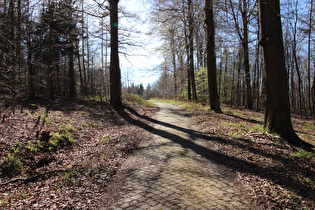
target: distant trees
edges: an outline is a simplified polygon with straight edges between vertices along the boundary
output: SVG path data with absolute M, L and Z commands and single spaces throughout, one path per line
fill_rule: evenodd
M 226 104 L 258 110 L 264 107 L 265 89 L 265 77 L 262 67 L 261 47 L 259 43 L 261 36 L 259 29 L 258 12 L 258 2 L 245 0 L 218 0 L 213 6 L 215 26 L 216 30 L 215 41 L 217 80 L 218 91 L 221 102 Z M 191 55 L 193 55 L 193 60 L 197 100 L 204 101 L 199 85 L 203 82 L 198 80 L 203 68 L 208 68 L 206 48 L 208 39 L 206 34 L 208 29 L 207 24 L 203 21 L 207 20 L 204 11 L 207 1 L 194 2 L 179 0 L 155 0 L 156 13 L 153 19 L 157 24 L 161 36 L 168 48 L 160 48 L 160 53 L 171 59 L 166 59 L 167 65 L 167 70 L 170 74 L 169 82 L 174 76 L 174 88 L 176 83 L 176 94 L 171 95 L 174 97 L 189 100 L 192 88 L 190 76 Z M 314 114 L 315 97 L 314 84 L 315 73 L 314 62 L 314 20 L 313 16 L 314 8 L 313 0 L 288 0 L 281 3 L 282 10 L 285 62 L 289 80 L 289 97 L 292 111 L 308 116 Z M 192 48 L 189 41 L 189 31 L 193 31 L 194 42 Z M 193 30 L 189 26 L 189 8 L 193 8 L 191 15 Z M 187 72 L 184 80 L 182 80 L 185 71 Z M 160 79 L 166 78 L 163 74 Z M 164 83 L 160 81 L 156 83 Z
M 198 22 L 202 20 L 198 17 L 201 12 L 199 9 L 201 4 L 190 0 L 186 1 L 180 0 L 181 1 L 165 0 L 155 0 L 156 11 L 153 14 L 152 21 L 158 25 L 159 33 L 164 39 L 166 46 L 170 46 L 165 49 L 171 49 L 171 51 L 165 50 L 162 47 L 162 54 L 166 57 L 170 56 L 173 59 L 166 59 L 167 62 L 171 63 L 172 68 L 171 72 L 173 72 L 174 80 L 174 91 L 176 94 L 172 97 L 176 97 L 184 84 L 186 85 L 186 94 L 185 98 L 189 100 L 197 100 L 197 92 L 195 78 L 196 67 L 195 62 L 196 43 L 200 41 L 198 39 L 200 36 L 200 31 L 197 30 Z M 186 83 L 182 84 L 181 76 L 186 75 Z M 202 57 L 204 51 L 199 53 Z M 165 75 L 162 76 L 166 79 Z M 200 47 L 199 50 L 203 50 Z
M 116 4 L 118 9 L 118 1 L 87 1 L 83 0 L 77 1 L 70 0 L 44 1 L 39 4 L 31 0 L 9 0 L 0 2 L 0 96 L 13 106 L 15 101 L 28 97 L 42 97 L 54 99 L 56 97 L 98 97 L 103 100 L 113 99 L 113 105 L 121 91 L 118 56 L 109 58 L 123 49 L 118 47 L 129 43 L 129 29 L 120 30 L 120 42 L 113 41 L 111 45 L 111 26 L 114 33 L 118 33 L 110 22 L 111 5 Z M 221 103 L 258 110 L 264 107 L 266 90 L 264 85 L 265 77 L 262 67 L 261 47 L 258 43 L 261 38 L 258 19 L 258 5 L 256 1 L 240 0 L 218 0 L 213 3 L 214 25 L 215 31 L 214 40 L 215 48 L 209 49 L 211 30 L 205 11 L 209 12 L 208 1 L 172 0 L 154 0 L 151 22 L 155 23 L 152 32 L 154 36 L 160 36 L 163 43 L 157 51 L 165 59 L 158 68 L 162 71 L 160 80 L 150 86 L 150 93 L 164 97 L 198 101 L 210 103 L 208 93 L 212 86 L 216 86 Z M 315 85 L 314 7 L 313 0 L 287 0 L 280 4 L 282 11 L 282 24 L 286 70 L 289 81 L 289 98 L 291 110 L 305 116 L 315 115 Z M 212 52 L 215 53 L 215 61 L 207 62 Z M 216 70 L 216 78 L 206 72 L 212 69 Z M 208 77 L 217 79 L 217 85 L 207 81 Z M 110 69 L 117 74 L 112 75 L 113 86 L 110 85 Z M 115 47 L 114 53 L 109 50 Z M 128 16 L 124 13 L 121 18 Z
M 45 97 L 48 101 L 57 97 L 66 97 L 75 98 L 79 96 L 88 97 L 100 96 L 101 100 L 109 98 L 110 93 L 109 86 L 109 49 L 110 43 L 109 36 L 110 32 L 109 16 L 110 10 L 109 4 L 113 1 L 75 1 L 71 0 L 45 1 L 40 3 L 30 0 L 12 0 L 0 2 L 0 93 L 7 103 L 13 104 L 15 100 L 27 97 Z M 96 24 L 89 24 L 89 22 L 101 23 L 98 29 Z M 119 62 L 113 61 L 113 65 L 119 66 Z M 116 41 L 116 51 L 118 54 L 118 41 Z M 118 13 L 118 5 L 116 11 Z M 115 47 L 115 43 L 111 46 Z

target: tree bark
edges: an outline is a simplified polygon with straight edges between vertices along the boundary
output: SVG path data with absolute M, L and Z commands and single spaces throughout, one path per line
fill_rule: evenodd
M 171 40 L 170 46 L 171 48 L 172 60 L 173 69 L 174 83 L 174 97 L 176 100 L 177 96 L 177 76 L 176 65 L 176 61 L 175 44 L 175 37 L 174 39 L 175 33 L 175 29 L 173 28 L 172 27 L 169 31 L 171 38 L 170 36 Z
M 187 70 L 187 96 L 189 101 L 193 100 L 192 99 L 191 94 L 191 75 L 190 77 L 191 72 L 188 65 L 190 61 L 188 60 L 190 59 L 188 55 L 189 55 L 189 48 L 188 41 L 187 28 L 185 24 L 185 47 L 186 45 L 185 49 L 187 54 L 187 66 L 186 64 Z
M 70 98 L 75 98 L 77 96 L 76 89 L 75 81 L 74 64 L 74 47 L 72 42 L 71 46 L 72 45 L 69 50 L 69 70 L 68 74 L 69 80 L 69 94 Z
M 197 101 L 197 95 L 195 82 L 194 65 L 194 58 L 193 60 L 194 54 L 193 56 L 194 50 L 193 33 L 194 29 L 193 24 L 193 15 L 192 0 L 188 0 L 188 11 L 189 11 L 188 15 L 189 33 L 189 56 L 189 69 L 190 73 L 189 73 L 191 84 L 192 95 L 192 99 L 193 101 Z
M 311 116 L 313 111 L 312 108 L 312 102 L 311 97 L 312 99 L 311 92 L 311 37 L 312 31 L 313 13 L 313 0 L 311 0 L 310 4 L 310 8 L 309 21 L 308 38 L 308 52 L 307 69 L 308 87 L 308 106 L 310 114 Z
M 121 74 L 119 65 L 118 38 L 118 4 L 119 0 L 109 0 L 110 8 L 110 22 L 111 42 L 111 46 L 110 67 L 110 102 L 112 106 L 116 108 L 120 108 L 123 107 L 121 99 Z
M 285 68 L 285 63 L 283 42 L 281 21 L 279 0 L 259 0 L 259 9 L 260 27 L 262 40 L 260 42 L 263 49 L 263 55 L 265 75 L 266 77 L 265 84 L 267 96 L 266 100 L 265 125 L 269 130 L 277 133 L 287 141 L 292 144 L 299 146 L 306 144 L 296 134 L 292 126 L 291 119 L 289 98 L 288 91 L 289 89 L 287 72 Z
M 222 112 L 220 108 L 220 98 L 218 93 L 217 84 L 216 60 L 215 51 L 215 29 L 213 13 L 213 0 L 205 0 L 205 6 L 206 20 L 205 20 L 207 27 L 207 62 L 208 84 L 210 104 L 211 109 L 215 111 L 220 113 Z
M 246 91 L 245 95 L 246 103 L 246 108 L 251 109 L 253 109 L 252 91 L 251 88 L 250 70 L 249 59 L 249 49 L 248 45 L 249 39 L 248 31 L 249 17 L 250 15 L 248 5 L 249 4 L 247 0 L 239 0 L 239 10 L 241 13 L 242 20 L 242 24 L 243 28 L 240 27 L 240 24 L 238 20 L 238 15 L 239 14 L 235 13 L 234 6 L 231 0 L 230 1 L 230 5 L 236 29 L 240 39 L 243 50 L 245 75 L 245 81 Z

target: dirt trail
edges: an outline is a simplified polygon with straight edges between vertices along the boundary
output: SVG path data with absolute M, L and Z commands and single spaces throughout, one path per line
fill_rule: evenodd
M 248 204 L 233 183 L 218 169 L 216 165 L 196 151 L 199 147 L 203 147 L 203 140 L 196 137 L 195 132 L 183 114 L 181 108 L 170 104 L 158 102 L 154 102 L 160 109 L 155 118 L 154 132 L 150 141 L 144 143 L 131 161 L 126 165 L 132 165 L 136 166 L 128 177 L 126 182 L 123 187 L 119 200 L 115 205 L 110 208 L 114 209 L 218 209 L 248 209 Z

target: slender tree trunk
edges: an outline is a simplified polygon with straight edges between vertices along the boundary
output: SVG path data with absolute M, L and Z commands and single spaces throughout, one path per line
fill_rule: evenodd
M 251 92 L 251 81 L 250 77 L 249 60 L 249 56 L 248 41 L 246 41 L 243 43 L 244 55 L 244 60 L 245 72 L 245 76 L 246 94 L 246 108 L 249 109 L 253 109 L 253 106 Z
M 295 112 L 296 110 L 296 106 L 295 91 L 294 75 L 294 68 L 292 68 L 294 67 L 290 68 L 290 72 L 291 86 L 291 101 L 292 111 Z M 292 64 L 293 67 L 293 62 L 291 62 Z
M 10 0 L 9 7 L 8 15 L 9 21 L 8 28 L 9 32 L 8 53 L 8 66 L 10 70 L 10 87 L 11 97 L 12 95 L 11 103 L 12 113 L 15 114 L 15 107 L 16 89 L 16 70 L 17 58 L 16 45 L 15 38 L 16 40 L 15 33 L 15 29 L 16 31 L 15 24 L 15 16 L 14 12 L 15 4 L 15 0 Z
M 17 65 L 17 73 L 18 75 L 21 71 L 22 65 L 21 46 L 22 40 L 21 19 L 21 0 L 17 0 L 18 17 L 17 18 L 17 36 L 16 43 L 17 49 L 16 47 Z M 16 93 L 18 93 L 18 91 L 16 91 L 15 96 L 16 98 Z
M 223 67 L 223 62 L 221 61 L 219 65 L 219 71 L 218 86 L 218 91 L 219 97 L 221 95 L 222 81 L 222 67 L 223 69 L 222 65 Z
M 193 101 L 197 101 L 197 95 L 195 82 L 194 65 L 194 44 L 193 40 L 194 38 L 193 34 L 194 30 L 193 21 L 193 13 L 192 0 L 188 0 L 188 11 L 189 11 L 188 15 L 189 33 L 189 66 L 191 85 L 192 95 L 192 99 Z
M 87 77 L 85 61 L 85 41 L 86 37 L 84 37 L 85 32 L 84 27 L 84 0 L 82 0 L 81 8 L 82 12 L 82 26 L 81 30 L 82 38 L 82 66 L 81 70 L 82 84 L 82 89 L 84 96 L 87 96 L 88 91 L 87 90 Z M 78 57 L 79 59 L 81 58 L 79 57 Z
M 238 59 L 237 62 L 237 89 L 236 87 L 237 101 L 236 105 L 237 107 L 241 106 L 241 97 L 242 99 L 241 94 L 241 83 L 240 79 L 241 75 L 241 54 L 240 50 L 239 50 L 237 58 Z
M 253 109 L 252 93 L 251 86 L 250 72 L 249 57 L 249 49 L 248 44 L 249 40 L 248 29 L 249 20 L 248 7 L 248 1 L 246 0 L 239 0 L 239 8 L 241 13 L 242 19 L 242 24 L 243 28 L 240 27 L 238 19 L 234 9 L 234 5 L 233 5 L 231 0 L 229 0 L 236 29 L 240 39 L 242 46 L 243 50 L 243 54 L 245 73 L 245 84 L 246 88 L 245 97 L 246 102 L 245 104 L 246 108 L 251 109 Z
M 303 110 L 302 95 L 302 86 L 301 88 L 302 84 L 301 85 L 302 81 L 300 73 L 299 64 L 297 58 L 296 51 L 296 47 L 294 43 L 293 55 L 294 57 L 294 63 L 298 78 L 298 85 L 299 101 L 299 107 L 301 117 L 303 114 Z
M 48 56 L 47 63 L 46 82 L 46 113 L 48 113 L 50 104 L 50 100 L 52 83 L 51 76 L 52 54 L 52 26 L 53 10 L 51 7 L 51 2 L 49 1 L 48 5 L 50 12 L 49 26 L 48 39 Z
M 247 1 L 245 0 L 243 0 L 242 20 L 243 24 L 243 37 L 242 44 L 244 52 L 244 60 L 245 74 L 246 94 L 246 108 L 251 109 L 253 109 L 252 94 L 251 87 L 250 70 L 249 59 L 248 34 L 248 22 L 247 5 Z
M 186 25 L 185 28 L 185 43 L 186 47 L 187 59 L 187 66 L 186 64 L 187 70 L 187 92 L 188 92 L 187 96 L 189 101 L 193 100 L 192 99 L 191 92 L 191 75 L 190 77 L 191 72 L 189 66 L 190 59 L 189 54 L 188 36 L 187 34 Z
M 265 117 L 265 125 L 268 129 L 277 133 L 291 144 L 302 146 L 304 143 L 296 134 L 292 126 L 290 111 L 290 105 L 288 92 L 289 90 L 287 72 L 285 68 L 285 63 L 282 32 L 279 0 L 259 0 L 259 13 L 261 34 L 262 38 L 260 42 L 263 48 L 263 56 L 266 79 L 266 91 L 267 95 Z
M 175 44 L 175 38 L 174 40 L 175 33 L 174 29 L 170 29 L 171 43 L 170 42 L 171 46 L 172 62 L 173 68 L 174 84 L 174 97 L 176 100 L 177 92 L 177 78 L 176 65 L 176 61 Z
M 218 93 L 217 84 L 216 62 L 215 47 L 215 27 L 214 23 L 213 6 L 213 0 L 205 0 L 205 6 L 206 20 L 205 20 L 207 27 L 207 63 L 208 83 L 209 95 L 210 107 L 216 112 L 222 113 L 220 112 L 222 112 L 220 108 L 220 98 Z
M 234 60 L 233 64 L 232 77 L 232 81 L 231 96 L 231 101 L 230 106 L 232 107 L 234 103 L 235 91 L 235 75 L 236 67 L 236 63 Z
M 80 90 L 81 94 L 84 94 L 84 86 L 83 75 L 82 71 L 81 62 L 80 55 L 77 56 L 78 64 L 79 73 L 80 83 Z
M 311 0 L 310 4 L 310 8 L 309 21 L 308 38 L 308 53 L 307 68 L 308 86 L 308 108 L 311 116 L 312 112 L 312 102 L 311 97 L 312 99 L 311 90 L 311 37 L 312 31 L 313 13 L 313 0 Z
M 32 63 L 32 48 L 31 29 L 31 23 L 30 19 L 27 19 L 27 24 L 26 28 L 27 32 L 27 39 L 26 43 L 27 49 L 27 62 L 28 80 L 29 92 L 28 94 L 29 98 L 33 98 L 35 96 L 35 92 L 34 77 L 35 77 L 34 70 Z M 27 3 L 27 7 L 28 13 L 30 12 L 30 8 L 29 1 Z M 29 16 L 28 18 L 30 18 Z
M 258 43 L 257 47 L 256 56 L 256 65 L 255 63 L 256 69 L 256 90 L 254 89 L 256 93 L 256 111 L 258 112 L 260 108 L 259 106 L 260 100 L 260 46 Z M 259 22 L 259 20 L 258 22 L 257 39 L 258 41 L 260 37 Z
M 296 1 L 294 7 L 295 5 L 294 12 L 294 20 L 293 37 L 293 51 L 292 49 L 294 63 L 295 69 L 297 73 L 298 79 L 298 85 L 299 103 L 299 107 L 301 117 L 303 115 L 302 110 L 303 112 L 302 95 L 302 84 L 300 71 L 299 67 L 299 63 L 297 57 L 297 36 L 298 18 L 299 20 L 298 13 L 298 1 Z
M 111 46 L 111 50 L 110 71 L 110 101 L 112 106 L 116 108 L 120 108 L 123 107 L 121 99 L 121 74 L 119 64 L 118 40 L 118 4 L 119 0 L 111 0 L 109 1 L 110 5 L 110 14 Z
M 68 74 L 69 82 L 69 94 L 70 98 L 75 98 L 77 94 L 76 91 L 75 79 L 74 66 L 74 47 L 72 42 L 72 45 L 69 50 L 69 70 Z

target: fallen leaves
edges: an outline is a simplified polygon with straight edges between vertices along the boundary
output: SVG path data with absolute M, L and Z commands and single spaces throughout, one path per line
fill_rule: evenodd
M 11 152 L 11 148 L 16 148 L 18 143 L 23 148 L 19 154 L 24 167 L 23 173 L 12 178 L 6 177 L 5 174 L 0 174 L 0 208 L 27 209 L 41 209 L 45 208 L 68 209 L 88 209 L 108 206 L 114 199 L 108 191 L 108 185 L 115 176 L 123 161 L 139 142 L 146 138 L 146 133 L 138 127 L 126 122 L 117 112 L 107 105 L 96 102 L 72 101 L 54 106 L 47 116 L 38 123 L 39 116 L 44 116 L 45 109 L 39 103 L 36 110 L 26 111 L 12 115 L 6 114 L 5 122 L 0 124 L 0 154 L 4 155 Z M 71 132 L 72 146 L 58 146 L 53 150 L 35 150 L 39 147 L 35 142 L 43 132 L 50 132 L 50 137 L 47 142 L 51 142 L 53 134 L 58 132 L 60 139 L 63 133 L 61 127 Z M 146 110 L 149 115 L 155 112 L 155 108 L 141 107 L 141 110 Z M 64 135 L 68 138 L 70 134 L 65 131 Z M 4 158 L 0 159 L 0 165 L 4 162 Z
M 195 128 L 203 135 L 208 136 L 207 147 L 210 151 L 214 151 L 222 154 L 221 158 L 225 158 L 223 170 L 227 170 L 233 178 L 236 171 L 241 189 L 246 189 L 249 194 L 248 199 L 252 201 L 256 207 L 261 207 L 265 209 L 271 209 L 275 208 L 286 209 L 284 208 L 293 209 L 297 208 L 306 209 L 314 209 L 315 205 L 315 180 L 314 176 L 315 172 L 315 154 L 289 145 L 276 135 L 266 133 L 262 127 L 263 114 L 246 110 L 241 110 L 233 109 L 233 114 L 217 114 L 209 111 L 187 112 L 187 116 L 191 116 L 191 122 L 197 122 Z M 311 129 L 315 123 L 314 120 L 309 119 L 293 118 L 295 128 L 299 134 L 303 133 L 303 138 L 310 143 L 315 144 L 315 130 Z

